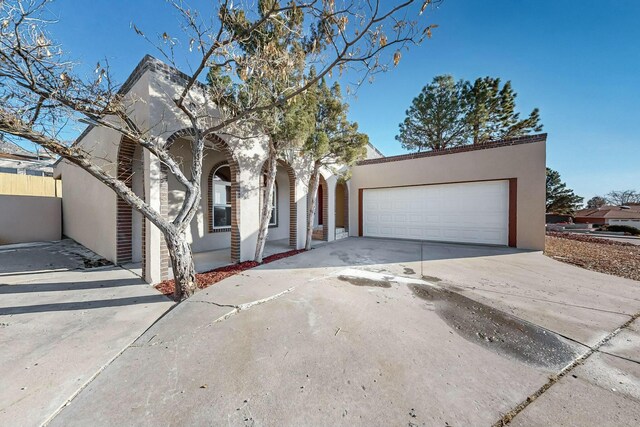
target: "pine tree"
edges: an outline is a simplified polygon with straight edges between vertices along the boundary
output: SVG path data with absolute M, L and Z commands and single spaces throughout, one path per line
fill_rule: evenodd
M 251 37 L 241 38 L 239 42 L 240 51 L 233 60 L 237 63 L 235 80 L 217 69 L 212 69 L 207 76 L 211 93 L 217 104 L 226 109 L 237 110 L 247 109 L 254 105 L 267 105 L 297 90 L 304 84 L 306 59 L 311 38 L 301 41 L 299 35 L 303 33 L 304 15 L 299 8 L 292 8 L 267 20 L 260 32 L 253 33 Z M 264 196 L 262 205 L 254 261 L 262 262 L 272 207 L 278 160 L 287 150 L 299 148 L 312 132 L 314 124 L 314 110 L 305 100 L 305 95 L 299 94 L 282 103 L 276 103 L 270 108 L 258 110 L 253 116 L 253 122 L 249 125 L 257 127 L 259 134 L 268 137 L 268 151 L 265 166 Z M 243 12 L 224 22 L 226 30 L 235 33 L 247 32 L 255 23 L 247 19 Z M 255 22 L 265 19 L 274 7 L 280 7 L 279 1 L 271 0 L 259 0 L 258 5 L 259 13 Z
M 471 134 L 473 144 L 479 144 L 501 139 L 517 137 L 532 132 L 538 132 L 542 130 L 538 108 L 534 109 L 526 119 L 520 119 L 520 114 L 516 110 L 515 100 L 517 96 L 513 89 L 509 80 L 500 88 L 500 78 L 485 77 L 476 79 L 473 84 L 467 82 L 464 95 L 468 110 L 466 122 Z
M 516 109 L 516 94 L 509 80 L 502 86 L 499 78 L 485 77 L 476 79 L 473 83 L 466 81 L 455 82 L 451 75 L 435 76 L 431 83 L 423 88 L 420 94 L 414 98 L 403 122 L 399 125 L 400 131 L 396 139 L 402 143 L 403 148 L 414 151 L 421 151 L 427 149 L 439 149 L 468 144 L 480 144 L 495 140 L 511 138 L 542 130 L 538 108 L 534 109 L 527 118 L 522 119 Z
M 461 145 L 466 143 L 468 131 L 465 121 L 465 103 L 463 97 L 463 92 L 465 84 L 463 81 L 455 82 L 452 76 L 448 75 L 436 76 L 430 84 L 424 87 L 419 95 L 412 101 L 412 105 L 406 112 L 407 117 L 400 125 L 400 133 L 395 138 L 402 143 L 403 148 L 420 152 L 426 149 L 441 149 Z
M 303 146 L 304 153 L 312 159 L 312 169 L 309 184 L 310 201 L 307 214 L 309 219 L 314 217 L 317 204 L 315 200 L 319 185 L 320 168 L 331 168 L 336 165 L 349 166 L 364 157 L 369 140 L 367 135 L 359 132 L 357 123 L 347 121 L 348 104 L 343 102 L 340 85 L 336 83 L 330 87 L 323 78 L 314 90 L 309 90 L 305 96 L 307 105 L 315 105 L 314 124 L 314 129 Z M 313 225 L 312 221 L 307 221 L 306 250 L 311 248 Z
M 566 183 L 562 182 L 559 173 L 547 167 L 546 172 L 546 213 L 565 214 L 572 214 L 575 210 L 580 208 L 583 202 L 583 198 L 574 194 L 573 190 L 567 188 Z

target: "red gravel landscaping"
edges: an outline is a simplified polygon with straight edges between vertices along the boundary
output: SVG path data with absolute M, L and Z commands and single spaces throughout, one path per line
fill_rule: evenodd
M 264 258 L 262 264 L 252 261 L 247 261 L 217 268 L 208 272 L 196 274 L 196 281 L 198 289 L 203 289 L 229 277 L 233 276 L 244 271 L 261 265 L 266 264 L 285 258 L 293 256 L 306 251 L 304 248 L 299 250 L 293 250 L 268 256 Z M 162 293 L 172 298 L 175 287 L 175 281 L 172 279 L 158 283 L 155 288 Z

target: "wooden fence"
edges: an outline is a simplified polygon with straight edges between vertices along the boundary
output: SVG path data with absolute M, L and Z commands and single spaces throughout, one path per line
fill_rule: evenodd
M 62 197 L 62 181 L 49 177 L 44 177 L 16 174 L 0 173 L 0 194 L 5 195 L 39 196 L 52 197 Z

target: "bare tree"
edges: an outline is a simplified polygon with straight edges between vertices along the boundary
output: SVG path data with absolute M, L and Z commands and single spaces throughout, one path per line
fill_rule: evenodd
M 282 5 L 277 1 L 238 1 L 220 0 L 217 5 L 202 11 L 191 10 L 179 1 L 169 1 L 181 18 L 182 26 L 175 36 L 164 31 L 156 47 L 166 61 L 177 67 L 176 54 L 197 58 L 196 65 L 186 79 L 173 103 L 191 126 L 191 173 L 185 173 L 179 161 L 171 155 L 153 124 L 143 125 L 135 121 L 134 110 L 138 100 L 128 96 L 114 80 L 107 64 L 97 64 L 94 76 L 84 78 L 49 31 L 54 21 L 48 7 L 52 0 L 3 0 L 0 6 L 0 132 L 30 141 L 80 167 L 113 190 L 117 195 L 151 222 L 162 232 L 169 250 L 176 284 L 174 297 L 181 299 L 190 296 L 196 288 L 194 263 L 187 233 L 201 199 L 201 179 L 205 142 L 212 132 L 242 132 L 252 127 L 260 113 L 285 105 L 334 70 L 359 68 L 364 78 L 371 72 L 382 69 L 381 53 L 393 46 L 393 62 L 398 63 L 403 48 L 422 39 L 434 26 L 419 25 L 417 18 L 431 1 L 409 0 L 390 6 L 381 1 L 368 2 L 320 0 L 292 1 Z M 70 143 L 61 136 L 71 123 L 86 122 L 113 130 L 157 158 L 185 189 L 185 196 L 173 220 L 168 219 L 138 196 L 120 179 L 103 167 L 97 156 L 79 145 Z M 289 88 L 264 96 L 264 84 L 247 84 L 251 75 L 265 75 L 274 70 L 287 70 L 289 56 L 283 56 L 281 51 L 264 48 L 249 54 L 242 45 L 263 39 L 269 25 L 277 25 L 283 15 L 304 13 L 306 23 L 297 39 L 305 44 L 303 64 L 317 66 L 319 71 L 313 79 L 296 82 Z M 208 72 L 228 78 L 236 87 L 231 93 L 222 85 L 210 87 L 200 84 Z M 211 105 L 218 106 L 219 116 L 211 118 Z M 133 27 L 140 36 L 147 38 L 143 31 Z
M 640 203 L 640 193 L 634 190 L 623 190 L 619 191 L 612 191 L 607 194 L 606 197 L 607 200 L 610 204 L 618 206 L 622 206 L 635 203 Z

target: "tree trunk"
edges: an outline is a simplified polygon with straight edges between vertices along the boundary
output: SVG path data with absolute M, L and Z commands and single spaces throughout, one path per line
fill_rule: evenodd
M 309 204 L 307 216 L 307 231 L 305 249 L 310 250 L 311 248 L 313 232 L 313 224 L 317 202 L 316 201 L 319 184 L 319 164 L 315 162 L 313 171 L 310 180 L 309 189 L 310 191 L 309 196 Z
M 263 201 L 261 209 L 259 228 L 254 261 L 260 263 L 262 263 L 265 244 L 268 233 L 268 228 L 273 205 L 273 191 L 275 184 L 277 168 L 277 152 L 271 143 L 269 149 L 269 156 L 266 163 L 266 181 L 263 196 Z
M 174 297 L 177 302 L 188 298 L 196 291 L 196 285 L 195 268 L 191 248 L 186 238 L 186 234 L 183 232 L 181 233 L 166 233 L 165 238 L 170 256 L 171 260 L 174 279 L 175 284 Z

